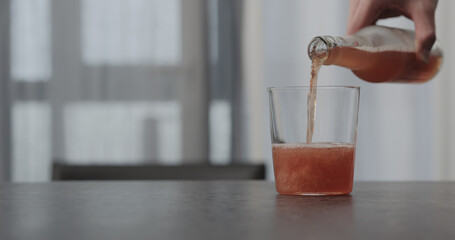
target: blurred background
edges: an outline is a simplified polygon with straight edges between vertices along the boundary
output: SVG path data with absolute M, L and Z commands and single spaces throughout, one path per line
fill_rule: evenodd
M 0 2 L 0 180 L 20 182 L 39 182 L 51 180 L 53 164 L 57 163 L 93 165 L 99 164 L 112 165 L 150 164 L 158 165 L 207 164 L 221 165 L 244 164 L 266 164 L 266 179 L 273 179 L 266 87 L 309 85 L 310 65 L 306 49 L 311 38 L 318 35 L 345 35 L 349 1 L 315 0 L 128 0 L 6 0 Z M 423 85 L 373 84 L 360 81 L 348 70 L 333 66 L 321 68 L 319 85 L 355 85 L 361 87 L 361 92 L 355 179 L 388 181 L 425 180 L 455 180 L 455 98 L 454 65 L 455 48 L 451 44 L 455 39 L 451 24 L 454 20 L 455 1 L 440 0 L 437 11 L 437 36 L 443 45 L 445 57 L 443 67 L 435 79 Z M 384 25 L 413 28 L 413 23 L 403 17 L 379 22 Z

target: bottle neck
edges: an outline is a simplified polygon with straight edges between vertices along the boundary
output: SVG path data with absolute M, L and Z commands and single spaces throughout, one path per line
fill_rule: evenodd
M 322 64 L 329 65 L 336 64 L 337 60 L 340 56 L 340 52 L 336 48 L 353 45 L 353 41 L 354 42 L 352 38 L 346 37 L 322 36 L 317 37 L 313 38 L 308 47 L 308 55 L 312 61 L 317 60 L 322 61 Z
M 343 61 L 342 57 L 347 54 L 346 53 L 345 49 L 351 47 L 355 47 L 359 45 L 358 39 L 352 36 L 341 37 L 327 36 L 320 36 L 313 38 L 308 47 L 308 55 L 312 61 L 321 61 L 321 64 L 326 65 L 336 65 L 352 69 L 356 69 L 358 66 L 362 65 L 363 60 L 359 59 L 355 60 L 354 58 L 349 61 Z

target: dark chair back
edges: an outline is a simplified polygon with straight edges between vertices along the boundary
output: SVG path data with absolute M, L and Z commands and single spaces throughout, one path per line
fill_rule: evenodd
M 53 164 L 53 172 L 52 179 L 55 180 L 244 180 L 265 179 L 265 168 L 264 164 L 254 165 L 244 164 L 222 165 L 223 166 L 206 164 L 202 165 L 182 165 L 174 166 L 152 165 L 75 165 L 59 163 Z

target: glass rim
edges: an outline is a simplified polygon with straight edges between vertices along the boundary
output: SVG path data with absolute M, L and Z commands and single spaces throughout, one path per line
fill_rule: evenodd
M 268 86 L 267 91 L 278 90 L 308 90 L 312 87 L 308 86 L 280 86 L 276 87 L 269 87 Z M 330 85 L 326 86 L 317 86 L 313 88 L 320 89 L 351 89 L 360 90 L 360 86 L 343 86 Z

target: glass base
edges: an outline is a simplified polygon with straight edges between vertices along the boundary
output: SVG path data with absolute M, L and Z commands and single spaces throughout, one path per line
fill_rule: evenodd
M 351 193 L 352 192 L 304 192 L 286 193 L 282 193 L 278 192 L 279 194 L 286 195 L 306 196 L 332 196 L 347 195 Z

